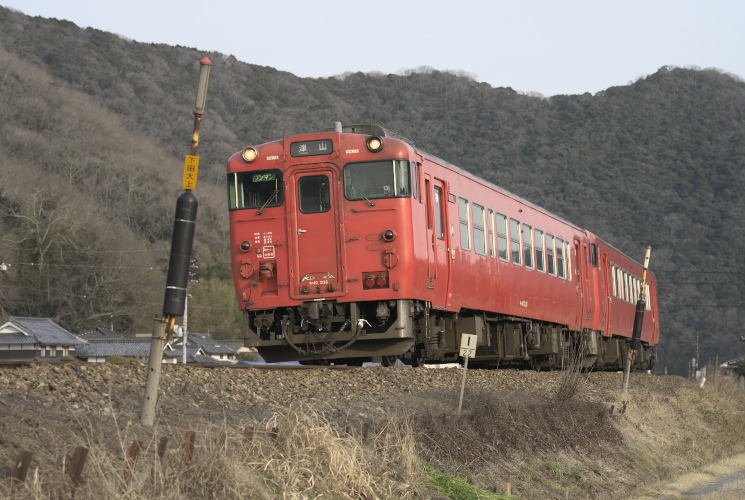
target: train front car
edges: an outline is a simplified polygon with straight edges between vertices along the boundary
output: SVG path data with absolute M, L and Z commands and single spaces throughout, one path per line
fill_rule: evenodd
M 390 137 L 390 133 L 377 126 L 352 126 L 340 130 L 300 135 L 248 148 L 232 156 L 227 164 L 233 273 L 239 307 L 244 311 L 244 340 L 246 347 L 255 347 L 267 362 L 298 360 L 308 363 L 343 362 L 355 364 L 374 359 L 391 360 L 411 350 L 414 343 L 412 320 L 415 304 L 410 300 L 416 259 L 412 227 L 412 202 L 418 191 L 415 152 L 407 142 Z

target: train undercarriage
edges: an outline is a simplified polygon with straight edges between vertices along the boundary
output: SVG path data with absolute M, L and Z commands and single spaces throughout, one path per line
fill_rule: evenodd
M 481 311 L 464 310 L 457 313 L 430 308 L 427 302 L 412 300 L 401 300 L 343 303 L 329 300 L 308 302 L 301 306 L 255 311 L 244 311 L 244 342 L 247 347 L 256 347 L 266 362 L 299 361 L 304 364 L 336 364 L 359 365 L 366 361 L 392 365 L 398 360 L 416 366 L 431 363 L 459 362 L 460 333 L 477 335 L 478 343 L 475 356 L 469 360 L 470 366 L 536 369 L 572 369 L 621 370 L 630 345 L 630 337 L 609 337 L 598 331 L 573 331 L 563 325 Z M 649 346 L 643 342 L 632 363 L 632 369 L 651 369 L 656 360 L 656 346 Z

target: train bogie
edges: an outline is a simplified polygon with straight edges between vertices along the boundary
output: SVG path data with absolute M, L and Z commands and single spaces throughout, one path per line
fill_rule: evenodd
M 540 367 L 559 367 L 580 352 L 583 366 L 619 368 L 631 337 L 636 296 L 645 290 L 649 306 L 636 367 L 652 365 L 659 334 L 656 283 L 650 272 L 644 285 L 640 265 L 595 236 L 526 201 L 419 150 L 406 141 L 377 126 L 352 126 L 339 130 L 296 136 L 246 149 L 230 158 L 228 166 L 232 261 L 238 304 L 244 312 L 245 345 L 256 347 L 267 361 L 346 362 L 377 360 L 389 364 L 398 357 L 412 363 L 458 360 L 461 334 L 477 334 L 478 342 L 474 363 Z

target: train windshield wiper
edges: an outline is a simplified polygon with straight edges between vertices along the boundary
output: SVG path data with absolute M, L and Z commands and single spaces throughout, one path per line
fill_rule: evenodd
M 361 190 L 358 190 L 357 193 L 368 205 L 368 206 L 373 207 L 376 205 L 362 193 Z
M 263 215 L 263 212 L 268 205 L 275 197 L 279 192 L 279 189 L 276 189 L 273 193 L 262 206 L 257 213 L 257 215 Z

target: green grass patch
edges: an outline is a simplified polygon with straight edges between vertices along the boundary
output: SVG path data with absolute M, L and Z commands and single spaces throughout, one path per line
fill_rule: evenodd
M 440 494 L 454 500 L 506 500 L 515 497 L 496 494 L 475 486 L 464 480 L 443 472 L 437 470 L 430 466 L 424 467 L 428 478 L 428 486 Z

